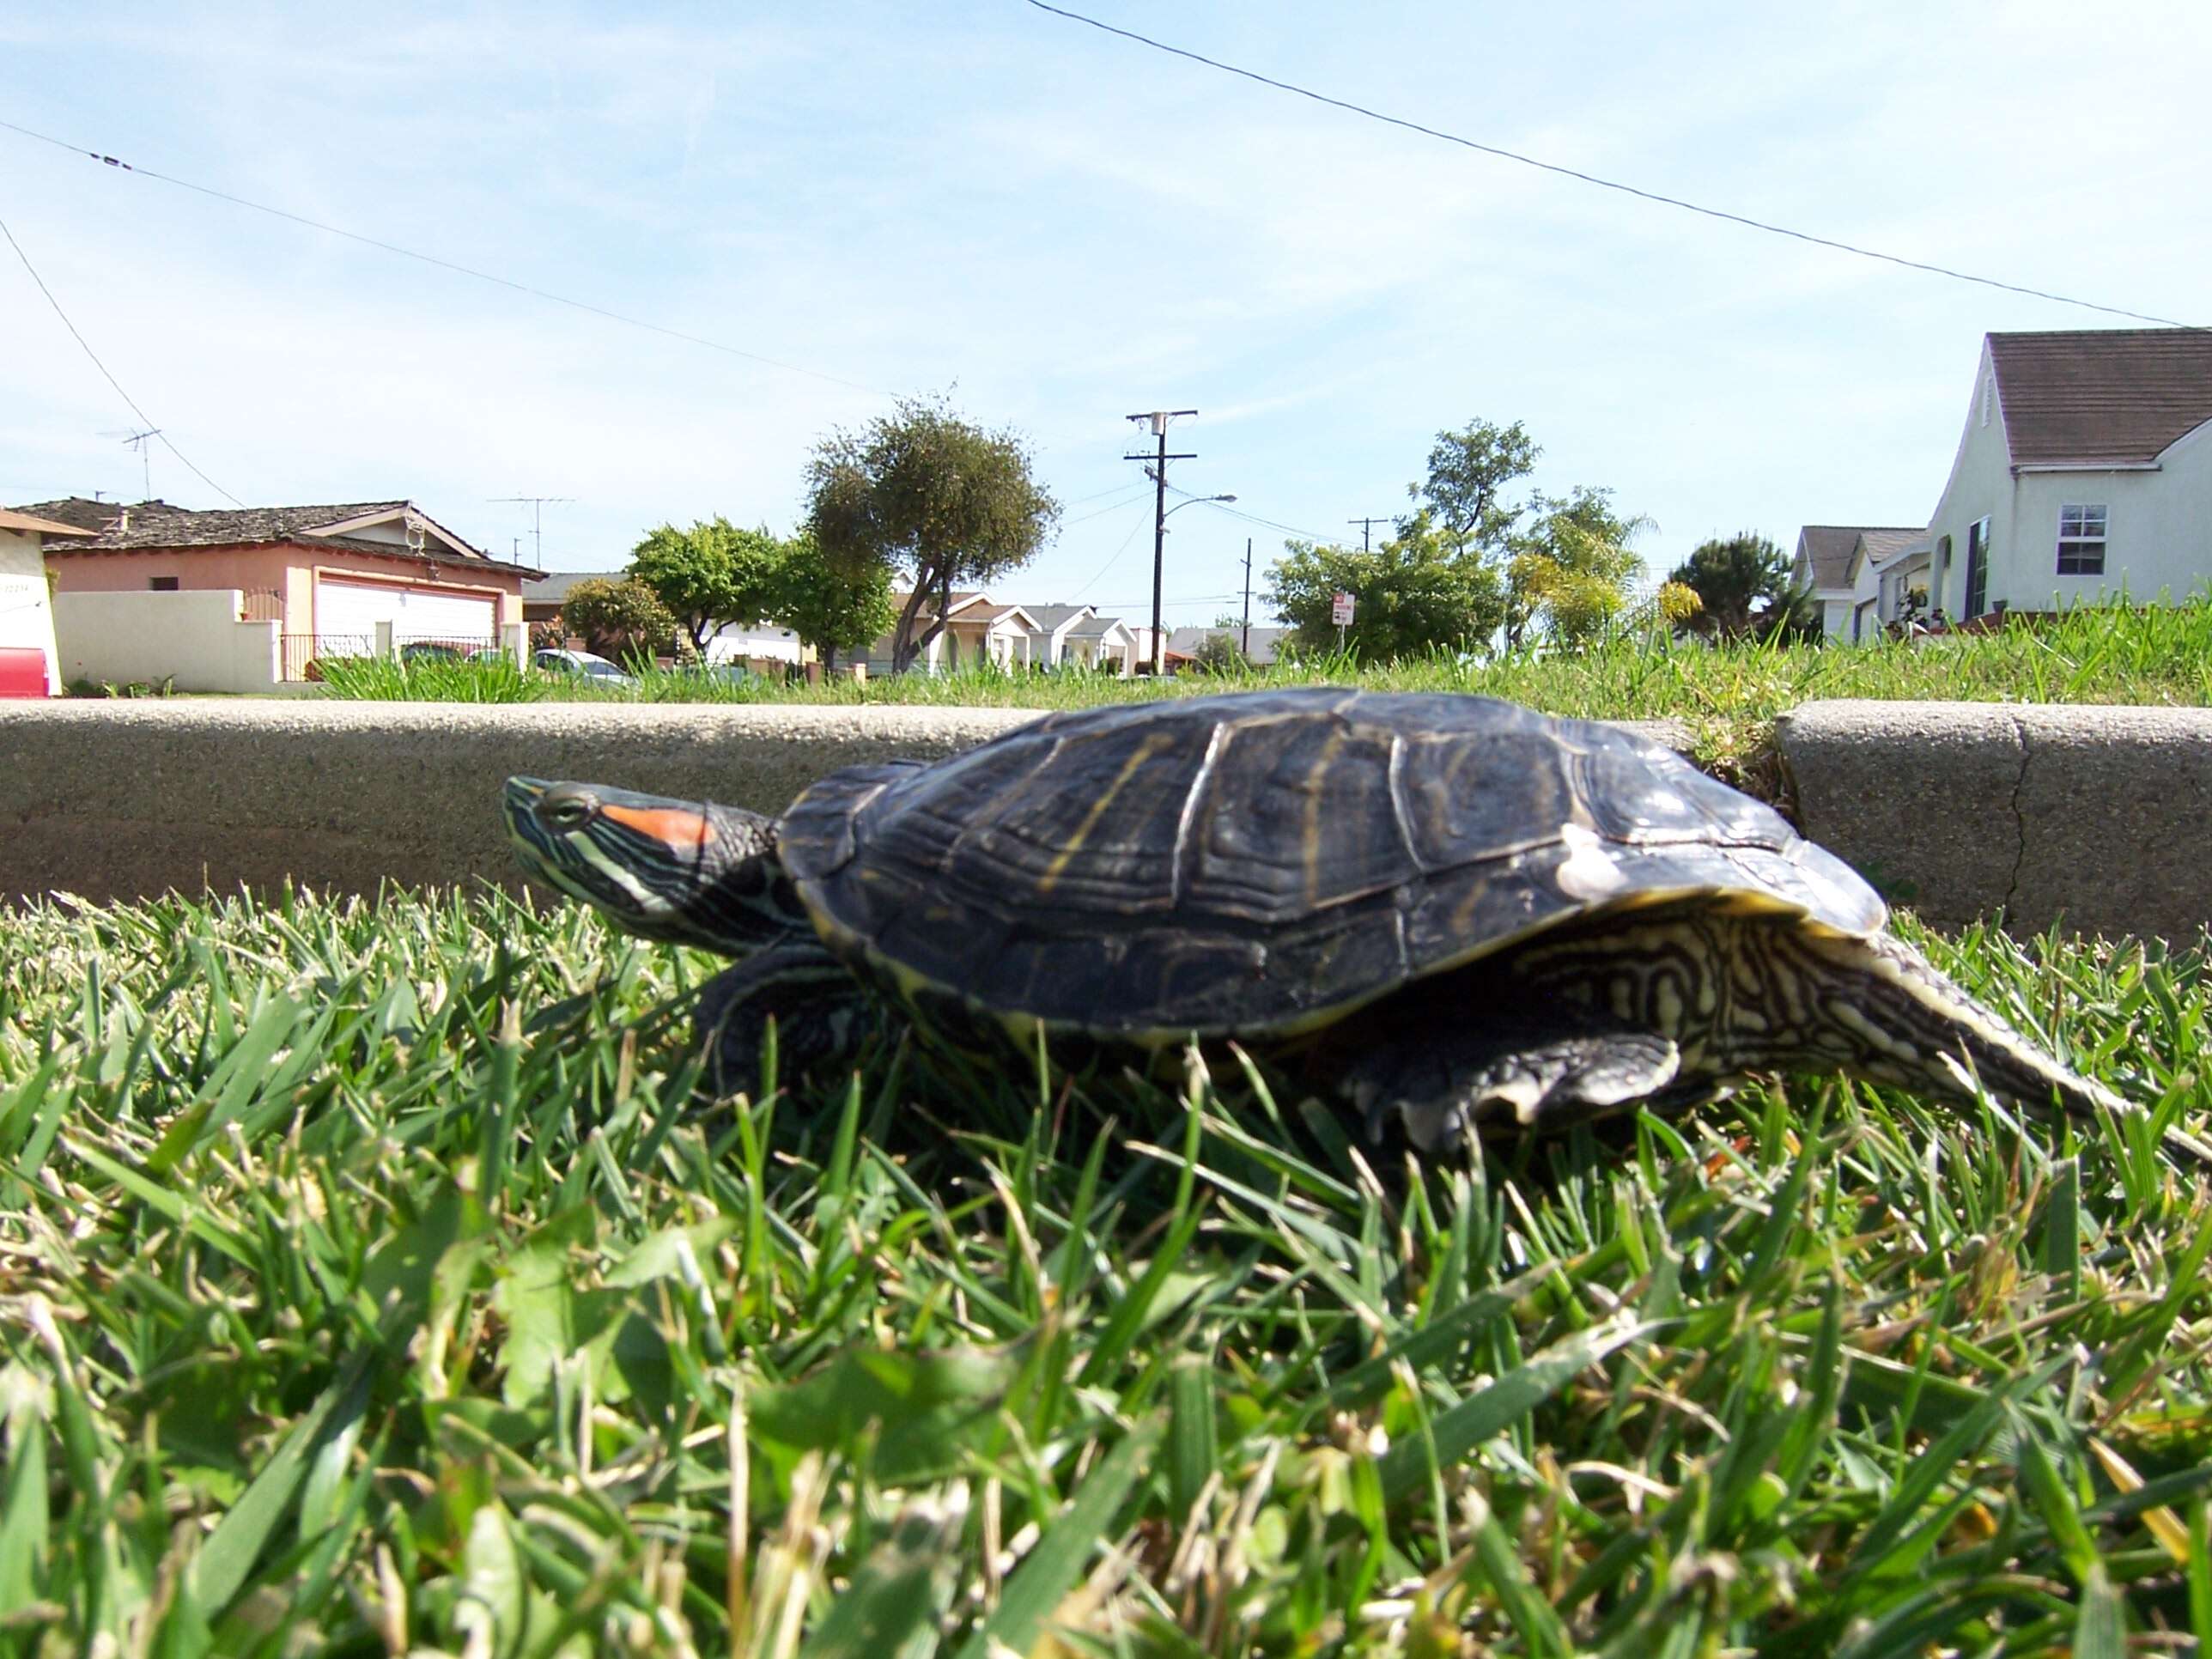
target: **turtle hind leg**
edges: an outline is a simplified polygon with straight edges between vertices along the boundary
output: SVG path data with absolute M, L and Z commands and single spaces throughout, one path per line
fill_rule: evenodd
M 816 940 L 795 937 L 752 953 L 701 988 L 695 1018 L 695 1045 L 705 1052 L 708 1083 L 718 1097 L 760 1089 L 769 1022 L 775 1022 L 779 1083 L 824 1075 L 850 1062 L 882 1024 L 881 1008 L 842 961 Z
M 1408 1139 L 1422 1152 L 1435 1152 L 1473 1133 L 1508 1128 L 1525 1133 L 1551 1133 L 1650 1104 L 1668 1110 L 1686 1109 L 1722 1092 L 1721 1080 L 1697 1074 L 1683 1076 L 1681 1054 L 1673 1041 L 1655 1032 L 1595 1026 L 1553 1025 L 1511 1030 L 1481 1030 L 1384 1043 L 1360 1057 L 1347 1069 L 1345 1084 L 1376 1139 L 1393 1115 L 1402 1120 Z

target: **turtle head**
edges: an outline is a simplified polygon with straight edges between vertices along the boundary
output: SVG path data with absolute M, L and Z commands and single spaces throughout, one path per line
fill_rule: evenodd
M 591 784 L 512 777 L 505 784 L 504 812 L 517 856 L 526 873 L 593 906 L 624 932 L 738 956 L 811 927 L 777 854 L 773 823 L 762 815 L 709 802 L 689 802 Z

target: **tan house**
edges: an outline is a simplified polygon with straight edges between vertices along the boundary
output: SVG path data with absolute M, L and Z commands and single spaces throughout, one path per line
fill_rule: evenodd
M 68 595 L 230 591 L 240 594 L 240 620 L 278 623 L 283 641 L 283 678 L 299 678 L 316 655 L 366 654 L 385 626 L 396 644 L 437 642 L 458 646 L 489 646 L 524 619 L 522 584 L 540 572 L 517 563 L 496 560 L 441 526 L 410 501 L 193 511 L 156 501 L 126 505 L 72 497 L 21 508 L 21 513 L 92 533 L 45 550 L 59 603 Z
M 83 539 L 89 532 L 49 519 L 16 512 L 0 511 L 0 696 L 58 696 L 62 688 L 44 549 L 49 542 Z
M 912 667 L 932 675 L 986 663 L 1002 670 L 1029 669 L 1036 660 L 1034 641 L 1041 631 L 1036 618 L 1023 606 L 998 604 L 983 592 L 956 591 L 950 595 L 945 623 L 917 656 Z M 870 646 L 867 660 L 871 676 L 892 672 L 894 635 L 887 634 Z M 938 616 L 934 601 L 927 598 L 915 622 L 915 638 L 926 632 Z M 902 612 L 912 595 L 895 592 L 893 601 Z

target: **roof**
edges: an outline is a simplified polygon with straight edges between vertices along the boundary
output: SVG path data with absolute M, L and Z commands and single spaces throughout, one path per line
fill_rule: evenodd
M 1928 533 L 1924 526 L 1852 526 L 1809 524 L 1801 528 L 1799 549 L 1811 565 L 1813 587 L 1819 589 L 1840 589 L 1850 586 L 1850 567 L 1853 552 L 1861 536 L 1918 538 Z
M 1022 607 L 1035 622 L 1040 632 L 1054 633 L 1071 620 L 1079 617 L 1095 614 L 1095 606 L 1076 604 L 1029 605 Z
M 82 538 L 96 533 L 92 530 L 21 513 L 0 508 L 0 530 L 19 532 L 43 535 L 54 535 Z
M 1882 528 L 1863 530 L 1855 544 L 1853 553 L 1848 563 L 1845 586 L 1856 586 L 1863 565 L 1870 564 L 1879 571 L 1897 558 L 1917 551 L 1924 555 L 1931 551 L 1929 533 L 1924 530 L 1917 531 Z
M 1067 631 L 1070 638 L 1102 638 L 1114 629 L 1120 629 L 1125 633 L 1130 630 L 1118 617 L 1107 617 L 1092 615 L 1079 622 Z
M 530 568 L 491 557 L 441 526 L 407 500 L 304 506 L 192 511 L 157 500 L 132 503 L 106 502 L 71 496 L 16 509 L 94 533 L 68 548 L 70 552 L 157 550 L 308 541 L 356 551 L 388 556 L 407 552 L 389 542 L 345 533 L 404 514 L 441 545 L 424 549 L 427 557 L 521 569 Z
M 628 578 L 625 571 L 550 572 L 523 583 L 521 596 L 526 604 L 563 602 L 574 586 L 587 580 L 622 581 Z
M 1986 336 L 2010 458 L 2014 465 L 2148 464 L 2176 440 L 2212 419 L 2212 332 L 2189 328 L 1994 333 Z

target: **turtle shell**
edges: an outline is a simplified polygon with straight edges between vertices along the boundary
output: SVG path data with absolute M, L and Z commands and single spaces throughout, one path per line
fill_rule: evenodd
M 1560 924 L 1682 900 L 1798 916 L 1808 926 L 1863 937 L 1884 924 L 1883 902 L 1859 877 L 1764 805 L 1705 776 L 1670 750 L 1618 727 L 1545 716 L 1492 698 L 1309 688 L 1094 708 L 1050 715 L 951 760 L 848 769 L 811 786 L 779 822 L 780 853 L 823 937 L 840 954 L 922 1006 L 947 995 L 1020 1031 L 1035 1024 L 1146 1044 L 1199 1036 L 1284 1036 L 1314 1030 L 1413 981 L 1498 952 Z

